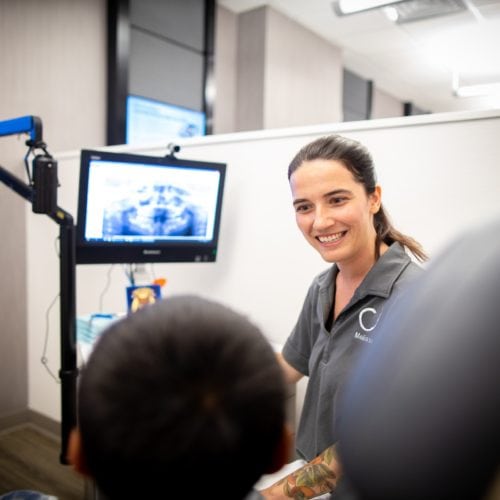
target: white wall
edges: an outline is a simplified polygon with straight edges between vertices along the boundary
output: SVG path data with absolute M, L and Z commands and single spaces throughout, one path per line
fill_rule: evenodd
M 342 120 L 342 63 L 341 50 L 281 13 L 268 7 L 264 6 L 239 14 L 238 19 L 238 44 L 236 131 L 254 130 L 337 122 Z
M 237 15 L 229 10 L 219 6 L 216 8 L 215 51 L 214 69 L 216 86 L 216 96 L 214 101 L 213 120 L 214 134 L 218 134 L 232 132 L 236 130 L 236 87 L 237 69 L 238 63 L 237 58 L 238 22 Z
M 106 3 L 101 0 L 0 0 L 0 121 L 33 114 L 42 118 L 44 137 L 50 152 L 105 144 L 105 111 Z M 0 330 L 0 418 L 26 410 L 28 402 L 27 343 L 26 319 L 29 314 L 26 302 L 26 202 L 1 183 L 0 188 L 0 229 L 2 236 L 0 247 L 0 264 L 2 268 L 2 286 L 0 290 L 0 316 L 2 323 Z M 0 164 L 21 179 L 27 181 L 23 159 L 27 151 L 25 144 L 26 136 L 18 137 L 0 137 Z M 43 268 L 44 263 L 41 257 L 37 265 Z M 29 355 L 40 358 L 41 351 Z
M 373 89 L 371 119 L 377 119 L 403 116 L 404 112 L 404 107 L 402 102 L 391 95 L 381 90 L 374 86 Z
M 238 16 L 237 43 L 236 92 L 235 131 L 264 129 L 264 79 L 266 62 L 265 57 L 266 36 L 265 27 L 268 8 L 262 7 L 250 11 L 244 12 Z
M 342 91 L 343 73 L 341 49 L 333 45 L 274 9 L 267 9 L 266 26 L 265 68 L 264 79 L 264 129 L 337 122 L 342 121 Z
M 336 132 L 361 140 L 373 153 L 383 190 L 384 202 L 397 228 L 419 239 L 432 256 L 455 235 L 500 213 L 500 141 L 500 112 L 476 112 L 412 117 L 217 136 L 185 140 L 180 157 L 228 163 L 218 259 L 214 264 L 155 264 L 156 275 L 169 279 L 164 296 L 180 293 L 196 293 L 222 301 L 250 315 L 273 341 L 283 343 L 291 330 L 312 277 L 327 266 L 302 238 L 295 225 L 286 173 L 288 163 L 300 146 L 321 135 Z M 54 223 L 44 217 L 28 216 L 28 294 L 30 361 L 30 408 L 59 420 L 59 388 L 46 374 L 39 362 L 47 307 L 58 292 L 58 263 L 54 242 L 58 232 Z M 97 312 L 99 305 L 99 296 L 104 289 L 110 266 L 79 266 L 77 274 L 78 313 Z M 78 153 L 58 154 L 61 178 L 59 205 L 76 215 Z M 111 271 L 111 286 L 104 298 L 104 311 L 122 311 L 126 309 L 125 292 L 126 281 L 120 266 L 116 265 Z M 52 310 L 49 346 L 49 361 L 54 371 L 59 367 L 58 344 L 58 311 Z M 166 153 L 162 148 L 143 149 L 157 156 Z
M 0 66 L 2 70 L 0 81 L 0 121 L 30 114 L 42 117 L 45 138 L 51 153 L 105 144 L 106 86 L 106 2 L 99 0 L 0 0 Z M 0 291 L 0 315 L 2 322 L 0 337 L 0 427 L 3 418 L 24 411 L 29 400 L 31 407 L 52 407 L 51 395 L 47 395 L 46 403 L 31 403 L 46 396 L 38 390 L 38 378 L 42 385 L 48 381 L 46 372 L 40 370 L 41 342 L 45 334 L 45 311 L 34 319 L 26 302 L 27 287 L 32 285 L 34 279 L 26 280 L 30 273 L 42 280 L 34 286 L 47 296 L 42 304 L 50 303 L 51 286 L 45 290 L 47 276 L 52 264 L 45 259 L 54 253 L 54 229 L 50 220 L 32 214 L 25 201 L 0 185 L 0 227 L 3 237 L 0 253 L 4 285 Z M 325 99 L 314 111 L 314 97 L 297 95 L 297 90 L 316 93 L 316 82 L 319 71 L 306 73 L 313 61 L 321 68 L 326 68 L 316 55 L 331 52 L 324 45 L 319 53 L 313 50 L 325 42 L 307 32 L 297 34 L 302 28 L 284 16 L 270 13 L 274 40 L 271 62 L 279 57 L 276 44 L 279 33 L 297 38 L 300 44 L 284 43 L 288 50 L 303 56 L 289 69 L 298 73 L 294 78 L 276 74 L 276 87 L 268 80 L 268 96 L 275 95 L 284 101 L 272 100 L 273 110 L 266 127 L 284 126 L 283 120 L 287 114 L 294 124 L 311 123 L 311 113 L 318 112 L 315 122 L 338 120 L 334 115 L 325 115 Z M 227 10 L 218 8 L 217 57 L 216 65 L 217 95 L 214 126 L 217 133 L 235 130 L 237 101 L 248 104 L 249 92 L 237 95 L 236 77 L 238 25 L 237 16 Z M 26 175 L 22 159 L 26 151 L 23 138 L 1 138 L 0 164 L 25 181 Z M 35 218 L 48 232 L 40 234 L 40 247 L 46 244 L 51 248 L 30 259 L 26 254 L 27 232 L 26 221 Z M 329 99 L 340 99 L 340 89 L 328 82 Z M 51 363 L 58 354 L 57 342 L 51 338 L 49 356 Z M 264 126 L 262 109 L 259 125 L 244 128 L 260 128 Z M 27 319 L 31 321 L 29 342 L 27 338 Z M 301 82 L 293 92 L 291 81 Z M 266 24 L 262 23 L 260 33 L 265 34 Z M 58 315 L 56 308 L 51 314 L 57 321 Z M 287 88 L 287 94 L 282 92 L 284 81 Z M 57 371 L 58 361 L 50 364 Z M 314 57 L 307 57 L 312 49 Z M 255 37 L 255 31 L 248 34 Z M 27 366 L 30 372 L 28 381 Z

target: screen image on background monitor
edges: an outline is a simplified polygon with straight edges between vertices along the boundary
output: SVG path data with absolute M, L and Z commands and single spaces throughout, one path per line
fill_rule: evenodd
M 82 150 L 81 155 L 76 243 L 76 264 L 159 262 L 212 262 L 216 260 L 226 164 L 188 160 L 171 157 L 159 157 L 125 153 L 88 150 Z
M 194 110 L 139 96 L 129 95 L 127 99 L 126 110 L 126 143 L 134 145 L 159 142 L 167 144 L 171 139 L 206 135 L 206 121 L 204 112 Z

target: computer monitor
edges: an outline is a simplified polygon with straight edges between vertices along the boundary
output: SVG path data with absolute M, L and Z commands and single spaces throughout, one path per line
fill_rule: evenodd
M 76 263 L 81 264 L 159 262 L 211 262 L 216 261 L 226 165 L 222 163 L 186 160 L 172 157 L 159 157 L 107 151 L 82 150 L 81 155 L 76 243 Z
M 152 99 L 130 94 L 127 98 L 126 111 L 126 143 L 133 145 L 158 142 L 167 144 L 172 139 L 205 135 L 206 129 L 206 120 L 203 112 L 178 106 Z

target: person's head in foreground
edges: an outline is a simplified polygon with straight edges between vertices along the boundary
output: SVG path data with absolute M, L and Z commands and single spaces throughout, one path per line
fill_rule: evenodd
M 377 337 L 372 347 L 362 356 L 345 391 L 339 435 L 339 452 L 345 473 L 362 500 L 487 499 L 500 499 L 500 333 L 499 329 L 500 287 L 500 219 L 481 228 L 474 228 L 448 246 L 401 301 L 393 306 L 379 324 Z
M 245 317 L 220 304 L 194 296 L 178 296 L 151 305 L 110 326 L 97 343 L 80 377 L 78 400 L 79 429 L 71 435 L 68 460 L 80 471 L 94 478 L 99 489 L 110 498 L 155 498 L 159 493 L 166 498 L 200 496 L 234 499 L 244 498 L 262 474 L 277 470 L 284 464 L 288 452 L 284 425 L 285 389 L 283 377 L 272 348 L 259 330 Z

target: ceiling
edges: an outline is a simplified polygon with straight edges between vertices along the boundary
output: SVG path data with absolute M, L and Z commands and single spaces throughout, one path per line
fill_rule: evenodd
M 294 20 L 342 49 L 344 67 L 373 82 L 375 87 L 403 101 L 409 101 L 419 107 L 432 112 L 440 112 L 458 110 L 500 108 L 500 94 L 477 97 L 457 97 L 453 94 L 452 85 L 453 71 L 458 72 L 461 84 L 468 84 L 500 82 L 500 0 L 462 0 L 467 8 L 461 12 L 399 24 L 389 20 L 383 8 L 340 17 L 335 13 L 330 0 L 218 0 L 218 4 L 236 13 L 267 5 Z

